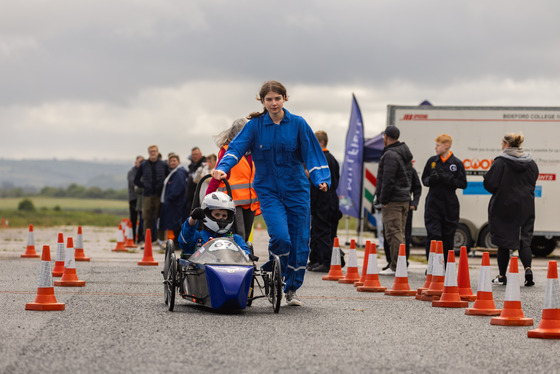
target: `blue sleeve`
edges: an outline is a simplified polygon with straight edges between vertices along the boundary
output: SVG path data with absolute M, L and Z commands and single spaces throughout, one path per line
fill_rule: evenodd
M 215 170 L 220 170 L 228 173 L 231 169 L 231 168 L 237 164 L 249 149 L 251 149 L 254 143 L 254 136 L 256 125 L 255 120 L 250 120 L 236 136 L 229 145 L 227 150 Z
M 240 235 L 236 234 L 234 234 L 233 237 L 234 241 L 244 250 L 247 255 L 251 254 L 250 253 L 249 249 L 246 243 Z
M 330 188 L 331 180 L 331 176 L 329 167 L 323 151 L 317 139 L 310 126 L 302 119 L 303 123 L 300 127 L 299 134 L 299 139 L 301 150 L 301 154 L 306 167 L 309 172 L 312 183 L 317 187 L 322 183 L 326 183 Z
M 198 241 L 201 236 L 197 229 L 198 223 L 191 227 L 188 222 L 188 217 L 183 224 L 182 227 L 178 242 L 180 246 L 184 253 L 191 254 L 195 252 L 196 246 Z

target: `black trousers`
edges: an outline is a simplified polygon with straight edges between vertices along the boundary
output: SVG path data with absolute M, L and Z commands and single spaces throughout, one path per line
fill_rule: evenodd
M 315 263 L 322 264 L 326 266 L 330 266 L 334 239 L 337 235 L 338 224 L 338 220 L 326 214 L 316 214 L 311 216 L 310 248 L 309 263 Z

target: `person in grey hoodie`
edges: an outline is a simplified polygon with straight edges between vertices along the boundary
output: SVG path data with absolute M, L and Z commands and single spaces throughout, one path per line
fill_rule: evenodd
M 531 155 L 525 152 L 521 147 L 524 140 L 523 134 L 507 133 L 502 140 L 502 147 L 503 153 L 495 158 L 489 170 L 484 177 L 484 188 L 492 194 L 488 209 L 488 216 L 492 243 L 498 246 L 498 260 L 499 276 L 492 282 L 503 285 L 507 284 L 506 273 L 510 256 L 510 250 L 518 250 L 520 259 L 525 269 L 525 286 L 534 286 L 533 275 L 531 268 L 532 254 L 530 245 L 532 240 L 535 216 L 534 193 L 539 173 L 538 167 Z
M 390 267 L 380 272 L 381 275 L 395 275 L 400 244 L 405 244 L 405 228 L 407 216 L 410 209 L 410 195 L 412 179 L 412 153 L 405 143 L 399 141 L 400 131 L 396 126 L 388 126 L 384 133 L 384 143 L 385 147 L 378 166 L 377 183 L 375 196 L 376 204 L 381 204 L 382 208 L 383 224 L 384 231 L 391 257 Z

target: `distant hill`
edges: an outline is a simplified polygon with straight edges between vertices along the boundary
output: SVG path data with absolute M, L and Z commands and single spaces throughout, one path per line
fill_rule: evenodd
M 102 189 L 111 188 L 117 190 L 127 188 L 126 175 L 132 164 L 113 162 L 66 160 L 51 159 L 47 160 L 18 160 L 0 159 L 0 188 L 9 188 L 16 187 L 40 189 L 45 186 L 60 187 L 65 187 L 73 183 L 87 187 L 98 187 Z

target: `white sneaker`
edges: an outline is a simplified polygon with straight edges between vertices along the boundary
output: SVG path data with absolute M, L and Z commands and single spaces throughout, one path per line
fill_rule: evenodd
M 388 268 L 379 272 L 379 275 L 395 275 L 396 273 L 395 271 L 390 268 Z
M 286 297 L 287 305 L 292 306 L 300 306 L 303 304 L 302 303 L 296 293 L 296 291 L 291 290 L 286 293 Z

